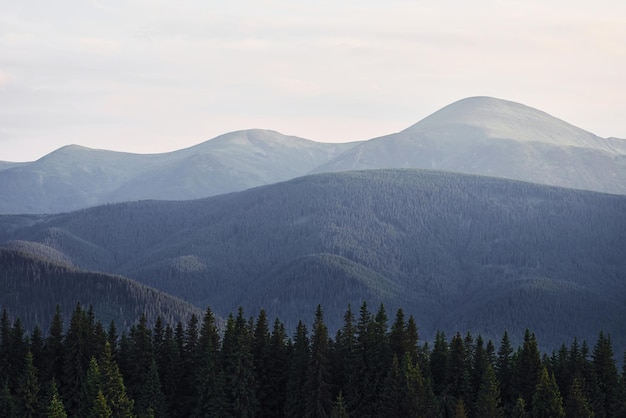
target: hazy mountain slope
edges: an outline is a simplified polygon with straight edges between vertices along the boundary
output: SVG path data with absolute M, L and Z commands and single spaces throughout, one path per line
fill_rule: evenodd
M 73 145 L 62 148 L 34 162 L 18 164 L 4 169 L 0 165 L 0 213 L 57 213 L 107 203 L 145 199 L 164 199 L 171 200 L 199 198 L 276 182 L 302 175 L 351 147 L 354 144 L 325 144 L 294 137 L 285 136 L 271 131 L 251 130 L 230 133 L 189 148 L 169 153 L 148 155 L 132 154 L 90 149 Z
M 333 172 L 347 170 L 381 168 L 424 168 L 493 176 L 533 182 L 543 184 L 613 193 L 626 194 L 626 141 L 613 138 L 603 139 L 538 110 L 517 103 L 486 97 L 473 97 L 451 104 L 401 132 L 363 142 L 326 164 L 314 170 L 314 172 Z
M 43 330 L 47 330 L 57 303 L 61 306 L 65 318 L 69 319 L 78 301 L 85 307 L 93 306 L 95 316 L 106 326 L 114 319 L 120 332 L 136 322 L 144 312 L 149 322 L 153 324 L 158 316 L 172 324 L 182 321 L 187 322 L 192 314 L 203 315 L 201 310 L 181 300 L 126 278 L 100 273 L 81 271 L 67 265 L 12 249 L 0 248 L 0 309 L 6 309 L 14 317 L 19 317 L 28 330 L 38 323 Z
M 270 186 L 194 201 L 132 203 L 102 206 L 59 216 L 0 216 L 0 242 L 28 240 L 52 247 L 78 266 L 126 275 L 202 306 L 210 305 L 222 316 L 244 303 L 267 308 L 269 316 L 278 315 L 288 323 L 311 316 L 310 306 L 328 301 L 327 318 L 341 318 L 345 303 L 367 298 L 372 306 L 382 301 L 391 308 L 402 305 L 408 314 L 414 314 L 424 336 L 429 338 L 437 327 L 453 333 L 461 327 L 499 338 L 506 327 L 515 338 L 528 326 L 547 344 L 558 344 L 572 337 L 570 329 L 579 329 L 578 337 L 593 340 L 600 329 L 613 333 L 616 344 L 626 344 L 626 298 L 626 260 L 623 256 L 626 240 L 626 197 L 564 189 L 492 178 L 416 170 L 377 170 L 309 176 Z M 527 311 L 551 313 L 547 316 L 520 314 Z M 598 314 L 609 309 L 616 314 L 606 318 Z

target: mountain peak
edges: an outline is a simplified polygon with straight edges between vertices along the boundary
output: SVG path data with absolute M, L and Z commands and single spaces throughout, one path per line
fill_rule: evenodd
M 453 103 L 432 114 L 406 130 L 413 133 L 439 133 L 443 130 L 460 134 L 466 129 L 481 130 L 488 138 L 503 138 L 521 141 L 541 142 L 553 145 L 586 147 L 593 148 L 603 147 L 601 139 L 593 134 L 537 109 L 516 102 L 484 96 L 466 98 Z

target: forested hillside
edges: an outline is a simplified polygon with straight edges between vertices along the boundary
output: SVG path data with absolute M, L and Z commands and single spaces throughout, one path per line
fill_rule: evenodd
M 68 317 L 78 301 L 85 307 L 92 307 L 95 318 L 108 325 L 113 319 L 120 329 L 126 329 L 144 314 L 149 324 L 153 324 L 159 316 L 169 322 L 187 321 L 194 314 L 201 313 L 199 309 L 184 301 L 126 278 L 108 274 L 82 271 L 64 264 L 53 262 L 19 251 L 0 248 L 0 309 L 7 309 L 12 315 L 21 318 L 22 323 L 27 329 L 31 329 L 36 325 L 46 330 L 52 318 L 50 314 L 58 303 L 65 309 L 62 313 Z
M 619 372 L 611 337 L 601 332 L 589 343 L 574 339 L 563 342 L 558 350 L 542 353 L 536 335 L 527 329 L 519 346 L 513 345 L 505 332 L 495 342 L 475 333 L 456 333 L 449 337 L 439 331 L 433 344 L 424 343 L 418 331 L 419 322 L 399 308 L 391 318 L 382 304 L 372 311 L 364 302 L 356 313 L 349 305 L 338 319 L 342 327 L 335 333 L 330 333 L 322 307 L 318 305 L 310 329 L 301 322 L 290 331 L 279 320 L 271 321 L 264 310 L 248 318 L 243 309 L 229 315 L 223 333 L 219 333 L 213 312 L 208 308 L 202 318 L 194 315 L 185 323 L 165 323 L 160 318 L 150 327 L 144 316 L 126 333 L 119 334 L 113 325 L 107 330 L 86 310 L 77 305 L 68 319 L 56 311 L 45 334 L 38 327 L 27 335 L 19 318 L 11 321 L 6 310 L 0 320 L 0 415 L 7 418 L 28 416 L 73 417 L 286 417 L 371 417 L 436 418 L 459 417 L 480 418 L 521 417 L 580 418 L 626 416 L 626 366 Z
M 356 306 L 365 300 L 375 305 L 383 301 L 390 310 L 401 306 L 420 323 L 422 335 L 431 340 L 438 329 L 451 333 L 470 329 L 492 339 L 507 329 L 513 342 L 520 343 L 525 328 L 533 329 L 548 348 L 574 337 L 592 339 L 600 329 L 612 334 L 616 343 L 626 345 L 626 257 L 626 198 L 491 178 L 415 170 L 381 170 L 317 175 L 213 198 L 184 202 L 149 201 L 103 206 L 58 216 L 0 216 L 0 242 L 25 248 L 25 241 L 35 242 L 34 250 L 41 254 L 43 246 L 80 268 L 122 274 L 201 306 L 211 305 L 220 316 L 241 306 L 254 310 L 265 308 L 270 316 L 279 316 L 290 328 L 318 303 L 328 303 L 329 328 L 338 329 L 336 319 L 347 302 Z

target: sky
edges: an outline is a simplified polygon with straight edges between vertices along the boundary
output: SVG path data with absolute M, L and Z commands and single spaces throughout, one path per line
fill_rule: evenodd
M 141 153 L 165 152 L 188 147 L 233 130 L 261 128 L 323 142 L 364 140 L 402 130 L 446 105 L 469 96 L 491 96 L 519 102 L 544 111 L 603 137 L 626 137 L 626 2 L 622 0 L 523 0 L 432 1 L 374 0 L 256 0 L 252 1 L 176 0 L 55 0 L 0 0 L 0 161 L 32 161 L 67 144 L 76 144 L 92 148 Z

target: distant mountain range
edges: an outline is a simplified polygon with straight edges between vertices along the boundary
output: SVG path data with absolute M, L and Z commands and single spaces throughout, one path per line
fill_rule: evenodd
M 26 163 L 0 162 L 0 213 L 59 213 L 109 203 L 147 199 L 182 200 L 206 197 L 290 179 L 312 173 L 378 168 L 424 168 L 485 175 L 566 187 L 626 195 L 626 140 L 613 138 L 603 139 L 542 112 L 516 103 L 485 97 L 474 97 L 453 103 L 401 132 L 365 141 L 339 144 L 321 143 L 268 131 L 252 130 L 229 133 L 190 148 L 164 154 L 142 155 L 90 149 L 73 145 L 62 148 L 34 162 Z
M 560 188 L 487 177 L 431 171 L 395 169 L 318 174 L 239 192 L 193 201 L 148 201 L 107 205 L 65 214 L 0 216 L 0 244 L 61 264 L 126 276 L 224 315 L 241 305 L 252 314 L 265 307 L 270 317 L 278 316 L 292 329 L 298 319 L 311 319 L 316 305 L 321 302 L 328 318 L 340 319 L 349 302 L 355 310 L 366 299 L 373 309 L 383 302 L 391 315 L 398 306 L 415 317 L 423 338 L 430 339 L 437 328 L 450 333 L 469 330 L 497 340 L 506 328 L 516 342 L 529 327 L 547 347 L 554 348 L 576 336 L 594 342 L 600 329 L 611 334 L 616 347 L 626 347 L 626 257 L 626 196 Z M 341 324 L 328 323 L 332 329 Z

